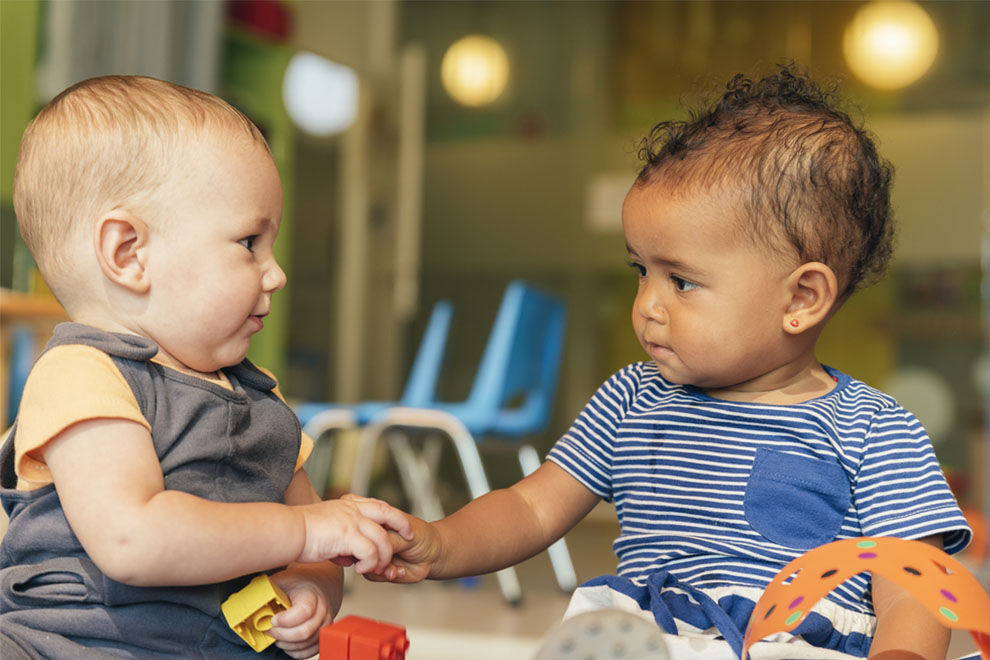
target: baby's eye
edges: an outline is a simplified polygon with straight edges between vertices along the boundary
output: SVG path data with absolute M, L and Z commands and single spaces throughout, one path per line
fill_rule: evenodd
M 257 239 L 257 235 L 253 235 L 239 240 L 238 243 L 245 247 L 248 251 L 253 252 L 253 248 L 255 240 Z
M 646 277 L 646 270 L 644 266 L 635 262 L 629 261 L 627 265 L 637 271 L 639 277 Z
M 694 289 L 699 285 L 672 274 L 670 277 L 675 287 L 679 291 L 688 291 Z

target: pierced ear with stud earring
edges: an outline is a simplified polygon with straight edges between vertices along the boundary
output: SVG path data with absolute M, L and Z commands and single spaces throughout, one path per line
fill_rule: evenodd
M 795 318 L 792 318 L 789 322 L 790 326 L 794 328 L 798 328 L 800 324 L 799 320 Z

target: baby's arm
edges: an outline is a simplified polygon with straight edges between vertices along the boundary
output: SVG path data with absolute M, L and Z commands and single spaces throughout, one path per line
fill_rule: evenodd
M 318 654 L 319 632 L 322 627 L 332 622 L 340 608 L 343 592 L 342 568 L 331 562 L 317 562 L 307 564 L 295 563 L 270 577 L 289 597 L 292 607 L 273 616 L 272 627 L 268 632 L 276 639 L 276 645 L 294 658 L 308 658 Z M 301 505 L 318 503 L 321 499 L 312 487 L 306 474 L 300 469 L 296 473 L 285 495 L 286 504 Z
M 408 543 L 393 534 L 396 554 L 392 563 L 403 570 L 400 574 L 392 567 L 384 576 L 396 582 L 415 582 L 425 578 L 444 579 L 488 573 L 520 562 L 547 548 L 589 513 L 600 499 L 556 464 L 548 462 L 512 487 L 490 492 L 474 500 L 444 519 L 430 524 L 413 518 L 413 540 Z
M 939 623 L 932 614 L 909 593 L 893 582 L 875 574 L 872 579 L 873 598 L 877 619 L 877 625 L 869 656 L 870 660 L 944 660 L 949 645 L 950 631 Z M 942 539 L 940 535 L 919 539 L 942 550 Z
M 209 501 L 184 492 L 165 489 L 163 475 L 148 431 L 142 425 L 126 420 L 101 419 L 78 423 L 65 430 L 41 449 L 69 522 L 91 559 L 112 579 L 136 586 L 191 585 L 216 582 L 296 562 L 313 562 L 334 559 L 346 564 L 355 558 L 358 572 L 385 569 L 391 557 L 391 546 L 384 525 L 409 537 L 409 523 L 401 512 L 380 501 L 331 501 L 295 506 L 273 503 L 226 503 Z

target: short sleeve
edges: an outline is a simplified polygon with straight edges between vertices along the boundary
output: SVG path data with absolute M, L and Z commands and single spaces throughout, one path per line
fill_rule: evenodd
M 301 433 L 301 441 L 299 454 L 296 461 L 295 470 L 297 471 L 302 468 L 304 463 L 308 459 L 312 452 L 314 447 L 314 441 L 305 433 Z
M 941 534 L 946 552 L 951 554 L 963 549 L 970 542 L 971 532 L 946 481 L 927 434 L 918 420 L 908 411 L 898 407 L 879 410 L 871 425 L 863 458 L 857 475 L 853 494 L 863 533 L 872 536 L 888 536 L 912 539 Z
M 637 367 L 638 363 L 626 367 L 609 378 L 595 393 L 569 429 L 551 449 L 548 459 L 564 469 L 595 494 L 607 501 L 612 501 L 612 469 L 616 440 L 620 426 L 639 387 L 641 376 Z
M 52 481 L 47 467 L 38 457 L 38 450 L 71 426 L 81 422 L 97 419 L 121 419 L 133 421 L 150 431 L 150 425 L 144 417 L 131 388 L 108 355 L 96 348 L 82 345 L 64 345 L 54 347 L 43 354 L 32 369 L 26 382 L 18 414 L 15 441 L 15 470 L 19 478 L 18 488 L 28 490 L 44 486 Z

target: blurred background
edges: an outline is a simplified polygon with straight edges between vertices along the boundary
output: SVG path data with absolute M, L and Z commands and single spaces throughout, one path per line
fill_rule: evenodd
M 636 282 L 626 267 L 619 217 L 621 200 L 636 170 L 638 141 L 660 120 L 685 117 L 684 105 L 715 93 L 736 72 L 755 73 L 789 60 L 845 86 L 853 115 L 868 123 L 896 170 L 894 201 L 900 229 L 896 260 L 887 280 L 853 299 L 826 330 L 820 359 L 897 395 L 925 422 L 964 499 L 985 503 L 986 335 L 981 300 L 990 195 L 990 2 L 947 1 L 922 3 L 691 1 L 476 2 L 273 0 L 218 1 L 5 0 L 0 4 L 2 84 L 0 285 L 29 293 L 43 290 L 17 234 L 11 203 L 11 183 L 20 133 L 33 114 L 57 92 L 80 79 L 107 73 L 144 73 L 214 92 L 240 107 L 263 128 L 278 161 L 286 191 L 286 217 L 278 247 L 290 281 L 255 344 L 253 357 L 277 373 L 289 398 L 348 402 L 397 397 L 427 314 L 436 299 L 450 298 L 457 311 L 442 388 L 453 399 L 466 393 L 502 290 L 512 277 L 523 277 L 563 295 L 570 305 L 566 350 L 552 430 L 535 444 L 545 451 L 605 377 L 642 354 L 627 321 Z
M 397 397 L 430 308 L 441 297 L 454 302 L 455 323 L 441 387 L 446 398 L 464 397 L 503 290 L 511 278 L 522 277 L 566 298 L 569 313 L 562 375 L 550 430 L 533 441 L 542 454 L 565 429 L 599 384 L 621 366 L 643 357 L 628 322 L 636 281 L 626 264 L 618 211 L 637 168 L 638 141 L 660 120 L 682 118 L 699 95 L 712 96 L 735 72 L 757 73 L 789 60 L 845 87 L 853 116 L 865 121 L 896 168 L 894 206 L 900 226 L 898 250 L 889 277 L 851 300 L 829 326 L 821 343 L 820 359 L 896 396 L 926 424 L 959 498 L 968 507 L 987 510 L 987 260 L 990 254 L 990 3 L 982 1 L 897 2 L 821 1 L 376 1 L 268 0 L 219 1 L 5 0 L 0 1 L 0 204 L 0 286 L 37 297 L 46 293 L 16 232 L 10 189 L 20 133 L 31 117 L 57 92 L 78 80 L 106 73 L 146 74 L 214 92 L 239 107 L 263 128 L 278 163 L 286 192 L 285 219 L 277 247 L 289 281 L 251 354 L 279 376 L 284 394 L 296 400 L 349 402 Z M 460 483 L 452 463 L 449 480 Z

